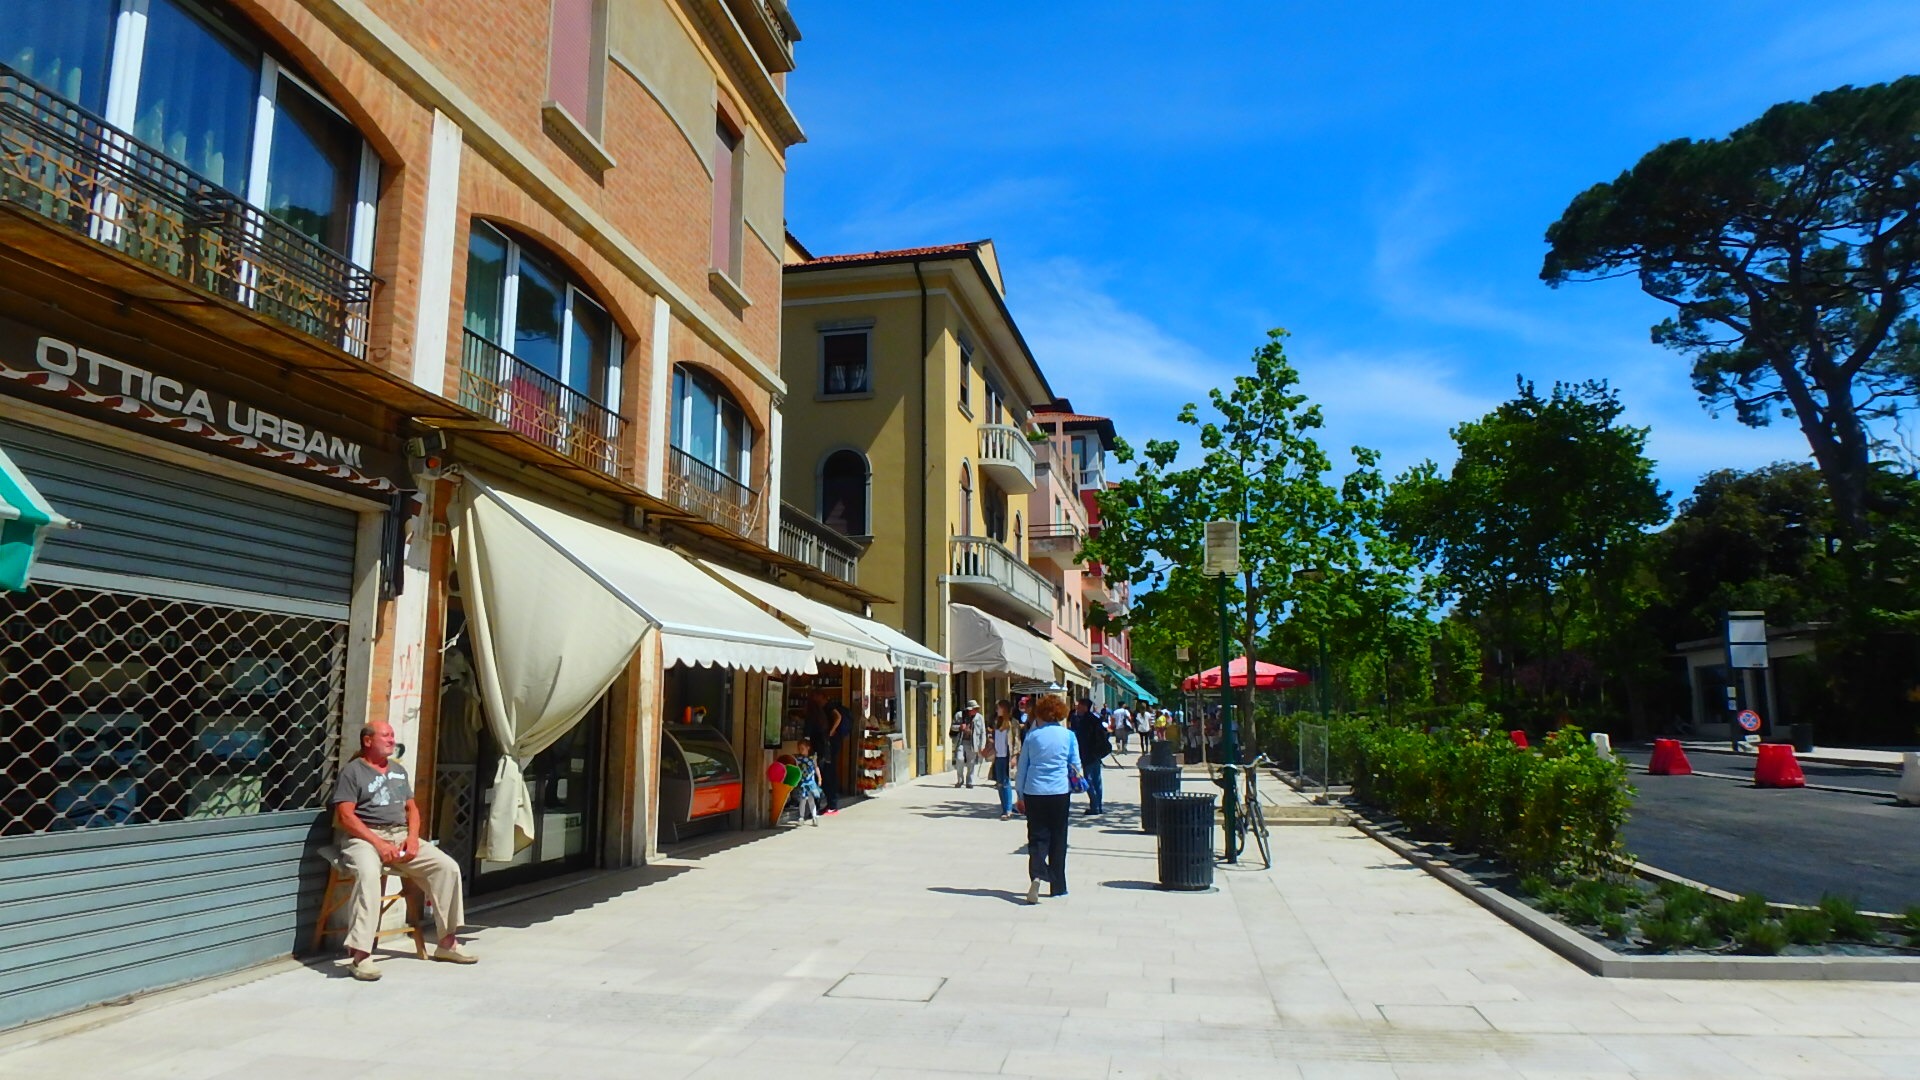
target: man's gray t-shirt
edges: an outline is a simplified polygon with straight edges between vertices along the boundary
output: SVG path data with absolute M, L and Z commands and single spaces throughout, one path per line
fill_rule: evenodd
M 368 826 L 403 826 L 407 825 L 406 804 L 413 796 L 408 775 L 399 762 L 390 760 L 384 773 L 361 758 L 356 756 L 344 766 L 334 787 L 330 803 L 353 802 L 357 816 Z

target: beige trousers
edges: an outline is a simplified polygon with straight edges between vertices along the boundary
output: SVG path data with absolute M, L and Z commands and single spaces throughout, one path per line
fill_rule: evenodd
M 415 858 L 386 868 L 404 878 L 421 884 L 431 902 L 437 926 L 431 940 L 436 944 L 459 929 L 464 921 L 464 903 L 461 870 L 455 861 L 434 846 L 422 842 Z M 353 878 L 345 946 L 350 951 L 371 953 L 379 927 L 382 864 L 372 843 L 350 836 L 341 845 L 341 861 L 352 870 Z M 405 844 L 406 826 L 368 826 L 374 834 L 395 845 Z

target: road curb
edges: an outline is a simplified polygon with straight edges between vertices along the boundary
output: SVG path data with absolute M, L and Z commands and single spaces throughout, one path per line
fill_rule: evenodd
M 1814 783 L 1810 781 L 1803 785 L 1804 789 L 1873 797 L 1884 799 L 1891 803 L 1896 802 L 1894 793 L 1872 789 L 1865 789 Z M 1741 783 L 1753 786 L 1752 777 L 1696 769 L 1688 775 L 1698 776 Z M 1629 762 L 1624 762 L 1629 769 L 1642 774 L 1651 775 L 1647 766 Z
M 1819 981 L 1881 981 L 1920 982 L 1920 957 L 1778 957 L 1756 956 L 1632 956 L 1619 954 L 1552 918 L 1391 835 L 1357 812 L 1353 819 L 1354 826 L 1389 850 L 1435 877 L 1590 974 L 1610 978 Z

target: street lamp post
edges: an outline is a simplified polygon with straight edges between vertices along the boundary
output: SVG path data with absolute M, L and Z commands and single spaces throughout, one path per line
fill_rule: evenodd
M 1227 586 L 1230 576 L 1239 572 L 1239 526 L 1235 521 L 1210 521 L 1205 528 L 1203 572 L 1216 577 L 1220 628 L 1219 652 L 1221 681 L 1220 714 L 1222 729 L 1223 815 L 1226 861 L 1235 864 L 1239 852 L 1236 825 L 1238 811 L 1237 770 L 1238 760 L 1238 733 L 1232 714 L 1230 676 L 1230 630 L 1227 603 Z
M 1324 610 L 1321 618 L 1316 620 L 1316 632 L 1318 661 L 1315 681 L 1319 684 L 1319 702 L 1322 724 L 1327 725 L 1330 713 L 1325 623 Z M 1293 576 L 1296 582 L 1325 583 L 1328 573 L 1323 567 L 1313 567 L 1295 571 Z

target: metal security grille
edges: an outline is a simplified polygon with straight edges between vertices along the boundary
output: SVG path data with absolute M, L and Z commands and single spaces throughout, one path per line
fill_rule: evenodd
M 341 735 L 347 627 L 342 621 L 42 583 L 0 602 L 0 837 L 322 808 L 332 785 Z

